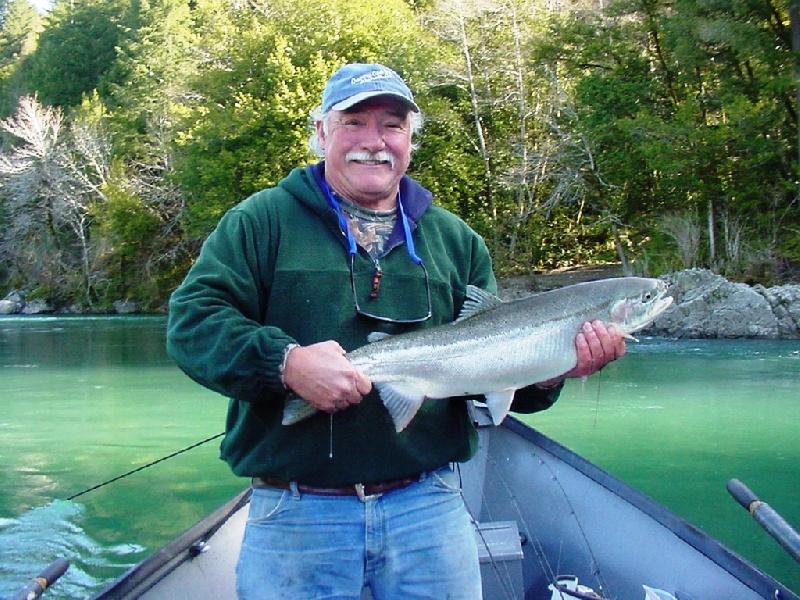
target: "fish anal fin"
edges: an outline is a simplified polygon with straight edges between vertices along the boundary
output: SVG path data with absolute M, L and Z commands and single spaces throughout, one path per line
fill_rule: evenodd
M 485 393 L 486 404 L 492 417 L 493 423 L 498 426 L 508 413 L 510 409 L 516 389 L 506 389 L 498 391 Z
M 376 383 L 375 386 L 378 390 L 382 401 L 393 421 L 397 432 L 404 430 L 415 416 L 426 397 L 414 391 L 404 389 L 399 386 L 383 383 Z

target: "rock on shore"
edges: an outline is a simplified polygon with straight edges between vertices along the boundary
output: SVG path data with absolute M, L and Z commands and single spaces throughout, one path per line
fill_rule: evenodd
M 754 286 L 733 282 L 706 269 L 690 269 L 669 274 L 661 278 L 670 283 L 670 293 L 676 300 L 643 334 L 679 338 L 733 338 L 800 339 L 800 285 L 794 284 L 765 288 L 760 285 Z M 539 291 L 592 279 L 621 276 L 621 271 L 612 269 L 600 269 L 575 271 L 573 278 L 570 273 L 560 272 L 555 280 L 551 280 L 549 275 L 516 278 L 499 281 L 500 296 L 507 300 Z
M 766 288 L 760 285 L 750 286 L 746 284 L 733 282 L 708 270 L 692 269 L 673 273 L 663 278 L 670 283 L 670 293 L 675 299 L 675 304 L 662 314 L 647 331 L 648 334 L 685 338 L 737 338 L 800 339 L 800 285 L 785 285 Z

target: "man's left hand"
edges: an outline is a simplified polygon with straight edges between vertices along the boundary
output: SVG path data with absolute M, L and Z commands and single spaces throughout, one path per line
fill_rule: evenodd
M 575 367 L 562 376 L 540 383 L 544 387 L 555 385 L 567 378 L 576 378 L 587 377 L 597 372 L 610 362 L 623 356 L 626 352 L 626 341 L 615 327 L 606 327 L 602 321 L 597 320 L 584 323 L 575 340 L 575 344 L 577 352 L 577 362 Z

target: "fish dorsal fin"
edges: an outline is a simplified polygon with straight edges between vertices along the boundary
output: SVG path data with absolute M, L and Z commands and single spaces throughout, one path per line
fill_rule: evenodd
M 466 289 L 466 298 L 458 318 L 456 322 L 469 318 L 475 315 L 497 307 L 504 303 L 501 299 L 482 289 L 472 285 L 468 285 Z

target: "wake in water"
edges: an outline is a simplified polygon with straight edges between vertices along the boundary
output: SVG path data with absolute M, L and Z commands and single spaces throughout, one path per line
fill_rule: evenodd
M 141 546 L 126 544 L 110 547 L 104 546 L 91 538 L 80 525 L 84 508 L 82 504 L 61 500 L 56 500 L 44 506 L 32 509 L 13 519 L 0 519 L 0 552 L 3 556 L 3 567 L 0 573 L 0 598 L 9 597 L 19 591 L 47 565 L 59 558 L 67 559 L 71 564 L 68 570 L 47 594 L 48 600 L 70 600 L 88 597 L 102 586 L 103 582 L 121 574 L 122 556 L 142 554 L 146 549 Z M 131 557 L 130 564 L 137 562 L 136 558 Z

